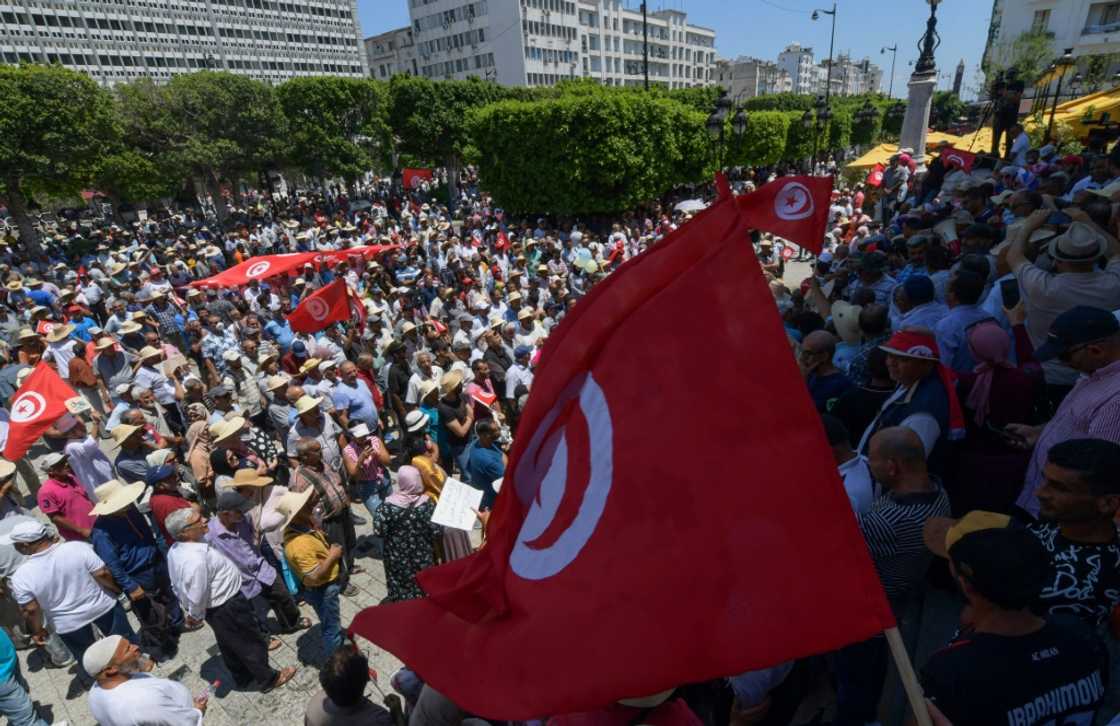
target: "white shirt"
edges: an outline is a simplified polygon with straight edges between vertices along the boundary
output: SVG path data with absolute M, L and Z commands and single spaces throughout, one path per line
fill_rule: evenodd
M 442 368 L 433 364 L 431 367 L 432 375 L 425 377 L 419 369 L 409 378 L 407 389 L 405 403 L 414 405 L 419 403 L 419 387 L 422 382 L 426 380 L 431 380 L 438 384 L 443 374 Z
M 515 392 L 519 385 L 524 384 L 527 389 L 531 389 L 534 375 L 528 367 L 515 363 L 509 367 L 506 373 L 506 398 L 511 399 L 515 398 Z
M 185 686 L 175 681 L 151 676 L 143 672 L 130 675 L 130 679 L 111 689 L 104 689 L 96 683 L 89 692 L 88 703 L 92 715 L 99 726 L 200 726 L 203 722 L 203 713 L 194 707 L 192 696 Z
M 75 541 L 57 543 L 31 556 L 16 570 L 10 581 L 12 593 L 17 603 L 25 605 L 35 600 L 59 633 L 64 634 L 79 630 L 111 610 L 117 602 L 92 578 L 92 573 L 107 566 L 88 543 Z
M 202 542 L 177 542 L 172 545 L 167 556 L 169 573 L 173 589 L 184 611 L 196 620 L 203 620 L 207 610 L 223 604 L 238 594 L 241 588 L 242 576 L 237 566 L 222 553 Z
M 847 495 L 853 510 L 857 515 L 865 513 L 869 510 L 874 499 L 874 488 L 873 479 L 866 458 L 857 454 L 855 457 L 842 464 L 838 468 Z
M 1017 136 L 1012 145 L 1011 152 L 1011 163 L 1016 166 L 1023 167 L 1027 166 L 1026 155 L 1030 148 L 1030 141 L 1028 136 L 1024 131 Z

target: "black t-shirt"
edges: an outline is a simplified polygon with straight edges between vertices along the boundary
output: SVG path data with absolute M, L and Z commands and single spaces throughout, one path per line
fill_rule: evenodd
M 864 386 L 853 386 L 842 393 L 828 412 L 842 421 L 849 433 L 853 447 L 858 444 L 865 430 L 873 421 L 880 410 L 884 401 L 894 392 L 894 387 L 883 389 L 877 389 Z
M 1103 701 L 1107 683 L 1107 655 L 1100 644 L 1081 638 L 1072 630 L 1049 623 L 1033 634 L 1015 637 L 976 633 L 960 637 L 932 656 L 922 672 L 922 682 L 926 695 L 955 726 L 975 726 L 1052 724 L 1064 726 L 1091 726 L 1096 711 Z
M 1036 609 L 1042 616 L 1063 617 L 1072 616 L 1089 625 L 1096 626 L 1106 622 L 1113 608 L 1120 600 L 1120 537 L 1107 544 L 1081 544 L 1072 542 L 1061 535 L 1059 525 L 1048 522 L 1026 524 L 1026 529 L 1036 536 L 1051 557 L 1053 578 L 1043 589 Z
M 465 422 L 467 418 L 467 407 L 461 404 L 454 406 L 447 404 L 441 399 L 436 406 L 439 414 L 440 424 L 447 430 L 447 439 L 449 443 L 454 446 L 462 446 L 469 442 L 469 436 L 458 436 L 446 425 L 448 421 L 455 421 L 461 424 Z

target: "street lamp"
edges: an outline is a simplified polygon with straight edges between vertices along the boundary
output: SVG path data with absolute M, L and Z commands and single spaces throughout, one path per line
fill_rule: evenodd
M 832 113 L 824 96 L 818 96 L 812 109 L 806 111 L 801 118 L 802 127 L 807 130 L 813 129 L 813 151 L 811 159 L 810 174 L 814 173 L 818 154 L 820 130 L 822 123 L 826 125 L 832 117 Z
M 871 104 L 870 99 L 867 99 L 861 108 L 854 114 L 853 118 L 857 124 L 873 124 L 875 120 L 879 115 L 877 109 Z M 874 137 L 870 140 L 874 143 Z
M 898 47 L 896 42 L 894 45 L 881 48 L 881 55 L 888 51 L 892 52 L 892 57 L 891 72 L 889 86 L 888 97 L 893 97 L 893 83 L 895 72 L 895 65 Z
M 826 106 L 830 97 L 832 70 L 832 64 L 835 34 L 835 29 L 837 6 L 834 2 L 831 10 L 819 9 L 814 10 L 811 15 L 811 19 L 815 21 L 819 19 L 819 13 L 824 13 L 831 16 L 832 20 L 831 25 L 830 48 L 828 62 L 826 83 L 825 96 L 825 102 Z
M 919 43 L 920 56 L 915 66 L 915 74 L 933 73 L 936 67 L 934 57 L 935 52 L 940 43 L 940 37 L 936 30 L 937 21 L 936 16 L 936 8 L 941 0 L 927 0 L 931 8 L 931 14 L 927 21 L 927 29 Z
M 1048 125 L 1044 143 L 1049 143 L 1053 138 L 1053 130 L 1058 100 L 1061 94 L 1062 82 L 1068 69 L 1075 65 L 1072 48 L 1066 48 L 1062 56 L 1054 61 L 1054 73 L 1057 74 L 1057 87 L 1052 102 Z
M 736 136 L 741 139 L 745 135 L 747 128 L 747 114 L 745 108 L 739 107 L 732 121 L 732 128 Z
M 720 88 L 719 97 L 716 102 L 715 109 L 707 119 L 706 128 L 710 137 L 717 144 L 719 168 L 723 168 L 723 155 L 724 127 L 733 107 L 733 102 L 727 96 L 727 90 Z

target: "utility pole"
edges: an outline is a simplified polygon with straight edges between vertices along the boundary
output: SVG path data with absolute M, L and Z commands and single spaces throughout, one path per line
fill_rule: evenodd
M 649 59 L 648 36 L 647 9 L 647 4 L 644 0 L 641 4 L 643 29 L 644 88 L 645 92 L 649 90 Z

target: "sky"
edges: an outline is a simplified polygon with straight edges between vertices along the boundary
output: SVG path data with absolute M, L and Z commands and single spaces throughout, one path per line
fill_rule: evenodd
M 817 60 L 827 59 L 831 18 L 823 13 L 815 23 L 810 17 L 814 8 L 829 8 L 820 0 L 650 0 L 649 9 L 673 8 L 687 11 L 690 22 L 717 30 L 716 45 L 720 57 L 729 58 L 745 55 L 771 60 L 790 42 L 813 47 Z M 892 53 L 879 54 L 884 45 L 898 45 L 893 95 L 905 96 L 910 65 L 919 55 L 918 47 L 929 13 L 929 4 L 921 0 L 837 0 L 835 53 L 848 52 L 854 59 L 869 58 L 883 69 L 885 93 L 888 89 Z M 991 0 L 943 0 L 938 7 L 938 30 L 943 39 L 935 55 L 939 72 L 949 76 L 939 80 L 939 88 L 950 88 L 958 61 L 965 60 L 964 97 L 975 98 L 977 70 L 984 48 L 992 5 Z M 407 0 L 357 0 L 364 37 L 409 24 Z M 641 6 L 639 0 L 626 0 L 633 9 Z

